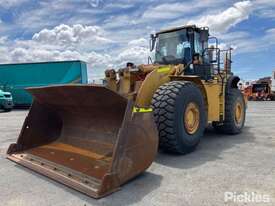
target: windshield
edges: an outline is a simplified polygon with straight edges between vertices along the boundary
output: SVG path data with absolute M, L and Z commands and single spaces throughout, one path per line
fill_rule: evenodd
M 168 33 L 163 33 L 158 35 L 155 58 L 156 63 L 168 64 L 171 63 L 187 63 L 192 60 L 191 59 L 191 46 L 186 34 L 186 30 L 184 29 L 179 31 Z

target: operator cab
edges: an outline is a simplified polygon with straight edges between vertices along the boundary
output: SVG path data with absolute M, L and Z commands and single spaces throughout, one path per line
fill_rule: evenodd
M 218 48 L 218 40 L 214 37 L 209 37 L 209 30 L 207 27 L 199 28 L 195 26 L 183 26 L 185 27 L 180 27 L 162 31 L 155 34 L 156 35 L 151 35 L 151 44 L 150 42 L 151 51 L 155 50 L 155 63 L 164 65 L 175 64 L 184 64 L 185 66 L 184 75 L 195 75 L 199 76 L 203 79 L 208 80 L 212 78 L 214 74 L 214 70 L 220 70 L 220 51 Z M 208 47 L 209 39 L 215 39 L 215 46 Z

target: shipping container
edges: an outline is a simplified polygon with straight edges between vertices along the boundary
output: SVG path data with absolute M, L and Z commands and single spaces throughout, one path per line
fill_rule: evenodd
M 30 94 L 24 88 L 31 87 L 35 87 L 51 85 L 64 84 L 88 84 L 87 69 L 86 62 L 78 61 L 62 61 L 60 62 L 45 62 L 33 63 L 11 64 L 0 64 L 0 89 L 1 89 L 12 94 L 15 106 L 29 106 L 32 102 L 32 98 Z

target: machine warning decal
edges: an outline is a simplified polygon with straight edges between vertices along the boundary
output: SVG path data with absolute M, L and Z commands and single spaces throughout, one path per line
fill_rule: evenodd
M 170 71 L 170 67 L 161 67 L 156 71 L 159 73 L 165 73 Z
M 153 111 L 152 108 L 142 108 L 134 107 L 133 109 L 133 113 L 141 113 L 152 112 Z

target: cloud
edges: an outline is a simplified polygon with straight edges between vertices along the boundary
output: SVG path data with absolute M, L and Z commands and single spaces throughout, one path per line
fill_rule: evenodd
M 113 41 L 105 37 L 104 38 L 104 33 L 102 29 L 100 27 L 96 26 L 86 26 L 79 24 L 75 24 L 77 25 L 69 26 L 64 24 L 60 24 L 62 25 L 57 26 L 52 29 L 43 29 L 43 30 L 39 32 L 34 34 L 32 38 L 35 41 L 44 44 L 51 45 L 55 45 L 62 46 L 66 48 L 71 47 L 75 48 L 76 47 L 81 47 L 85 48 L 88 47 L 93 48 L 100 45 L 101 46 L 104 44 L 109 44 L 113 42 Z
M 104 48 L 104 44 L 106 44 L 113 41 L 105 37 L 105 31 L 101 28 L 97 26 L 74 25 L 70 26 L 62 24 L 51 29 L 44 29 L 41 31 L 34 34 L 31 40 L 17 40 L 11 41 L 6 36 L 0 37 L 0 52 L 2 53 L 0 60 L 3 63 L 28 62 L 50 61 L 69 60 L 82 60 L 88 63 L 89 72 L 90 78 L 99 78 L 103 77 L 105 68 L 117 68 L 124 67 L 127 62 L 131 61 L 137 64 L 146 63 L 149 52 L 147 39 L 141 38 L 128 42 L 127 46 L 115 48 L 111 50 L 100 50 L 95 48 L 99 47 Z
M 125 29 L 136 25 L 137 21 L 130 16 L 126 15 L 121 15 L 117 16 L 112 16 L 106 20 L 104 21 L 104 25 L 103 25 L 105 29 L 115 29 L 119 28 L 120 29 L 124 27 Z
M 96 8 L 102 5 L 104 2 L 103 0 L 86 0 L 92 7 Z
M 254 0 L 253 2 L 254 6 L 259 8 L 260 6 L 261 10 L 263 8 L 270 7 L 274 7 L 275 5 L 275 1 L 273 0 Z
M 159 20 L 164 19 L 172 19 L 182 15 L 186 8 L 184 8 L 188 5 L 184 3 L 174 3 L 170 4 L 166 3 L 167 4 L 162 4 L 157 6 L 153 8 L 149 8 L 147 11 L 146 10 L 142 16 L 142 18 L 147 20 L 150 19 L 155 19 Z
M 265 18 L 273 18 L 274 20 L 275 17 L 274 8 L 270 8 L 268 9 L 264 9 L 259 12 L 258 13 L 259 16 Z
M 8 9 L 12 7 L 17 7 L 24 3 L 28 1 L 29 0 L 0 0 L 0 8 Z
M 142 19 L 147 21 L 150 20 L 166 20 L 173 19 L 184 16 L 184 15 L 191 14 L 200 10 L 200 9 L 204 9 L 214 7 L 223 3 L 225 1 L 221 0 L 220 1 L 212 0 L 206 0 L 202 1 L 196 0 L 192 0 L 194 1 L 182 2 L 176 2 L 166 3 L 160 4 L 151 8 L 149 8 L 143 13 L 142 18 Z
M 266 30 L 263 35 L 259 37 L 255 37 L 251 36 L 248 32 L 232 32 L 225 34 L 220 35 L 220 38 L 223 44 L 225 44 L 227 48 L 230 47 L 234 48 L 234 50 L 233 54 L 235 55 L 242 54 L 247 53 L 245 54 L 253 53 L 262 52 L 266 50 L 274 48 L 275 44 L 275 28 L 271 28 L 267 30 Z
M 138 46 L 147 47 L 149 43 L 147 42 L 149 41 L 144 38 L 141 38 L 133 40 L 128 43 L 129 46 Z
M 275 1 L 273 0 L 255 0 L 253 3 L 253 5 L 255 12 L 256 15 L 263 18 L 269 18 L 274 19 L 275 17 L 274 11 L 275 7 Z
M 95 20 L 100 19 L 97 15 L 99 13 L 103 13 L 105 10 L 92 6 L 94 1 L 82 0 L 76 0 L 78 1 L 70 0 L 57 0 L 53 1 L 49 0 L 44 0 L 42 1 L 31 1 L 28 6 L 22 6 L 19 11 L 15 11 L 14 20 L 13 18 L 14 29 L 20 29 L 30 33 L 36 32 L 45 28 L 53 27 L 62 23 L 65 24 L 75 24 L 79 23 L 84 24 L 96 24 Z
M 112 62 L 112 57 L 107 54 L 102 54 L 92 51 L 87 52 L 83 51 L 67 50 L 55 50 L 43 48 L 30 47 L 28 48 L 20 47 L 16 47 L 12 49 L 5 48 L 3 51 L 8 52 L 0 58 L 4 62 L 8 63 L 11 62 L 15 63 L 16 62 L 36 62 L 51 61 L 74 60 L 81 60 L 87 62 L 89 71 L 90 77 L 91 78 L 98 76 L 102 77 L 104 73 L 104 69 L 108 68 Z M 1 52 L 1 46 L 0 49 Z
M 139 64 L 146 63 L 148 58 L 149 54 L 148 48 L 144 47 L 141 47 L 135 46 L 133 47 L 127 48 L 121 52 L 115 60 L 116 63 L 121 67 L 125 66 L 127 62 L 132 62 L 136 64 Z
M 269 45 L 275 45 L 275 28 L 271 28 L 269 29 L 265 32 L 265 36 L 263 37 L 267 44 L 266 46 Z
M 85 61 L 93 68 L 105 69 L 112 61 L 111 56 L 102 52 L 97 52 L 95 47 L 101 45 L 104 49 L 104 44 L 112 43 L 113 41 L 104 36 L 104 30 L 97 26 L 74 25 L 70 26 L 62 24 L 51 29 L 44 29 L 41 31 L 34 34 L 31 40 L 9 40 L 6 36 L 0 37 L 0 51 L 4 53 L 0 57 L 1 63 L 28 62 L 46 61 L 69 60 L 77 60 L 77 59 Z
M 0 17 L 3 21 L 0 28 L 1 35 L 0 40 L 0 61 L 3 63 L 82 59 L 88 63 L 90 76 L 98 78 L 104 74 L 104 69 L 112 67 L 116 68 L 123 67 L 127 61 L 131 61 L 137 64 L 146 63 L 149 53 L 148 44 L 149 34 L 162 28 L 166 28 L 170 26 L 179 26 L 185 24 L 198 24 L 202 26 L 210 26 L 210 31 L 220 38 L 222 47 L 229 46 L 236 48 L 235 54 L 261 51 L 274 46 L 274 31 L 270 22 L 261 26 L 261 30 L 267 30 L 256 37 L 250 31 L 250 22 L 247 23 L 246 30 L 242 31 L 237 25 L 253 16 L 257 18 L 274 18 L 275 0 L 269 0 L 203 0 L 194 0 L 188 1 L 173 0 L 168 2 L 164 0 L 119 0 L 115 1 L 109 0 L 58 0 L 54 1 L 48 0 L 39 1 L 27 0 L 0 0 Z M 5 16 L 9 11 L 9 17 Z
M 214 15 L 214 14 L 203 16 L 198 19 L 192 20 L 187 23 L 190 24 L 196 24 L 200 26 L 206 26 L 210 27 L 212 31 L 217 32 L 225 32 L 229 30 L 232 27 L 248 18 L 252 10 L 252 5 L 251 1 L 241 1 L 236 3 L 231 7 L 219 13 Z
M 0 45 L 2 45 L 6 43 L 8 39 L 8 37 L 7 36 L 4 36 L 0 37 Z

